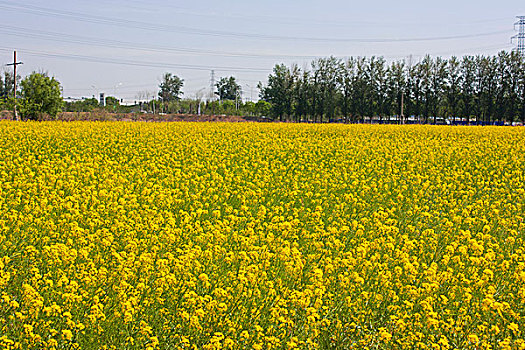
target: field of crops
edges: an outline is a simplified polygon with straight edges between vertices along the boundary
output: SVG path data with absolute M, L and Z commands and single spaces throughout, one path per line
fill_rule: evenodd
M 130 123 L 60 122 L 32 123 L 0 122 L 0 349 L 336 349 L 525 349 L 525 128 L 194 123 Z

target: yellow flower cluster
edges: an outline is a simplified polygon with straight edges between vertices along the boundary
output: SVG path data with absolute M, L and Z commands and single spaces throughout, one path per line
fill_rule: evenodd
M 32 123 L 0 122 L 0 349 L 404 349 L 525 349 L 525 132 L 523 128 L 269 124 L 103 123 Z

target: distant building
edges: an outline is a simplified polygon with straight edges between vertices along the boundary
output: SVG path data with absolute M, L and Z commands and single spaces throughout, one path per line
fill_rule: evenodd
M 78 98 L 70 97 L 67 97 L 63 98 L 64 102 L 71 103 L 84 100 L 84 98 Z

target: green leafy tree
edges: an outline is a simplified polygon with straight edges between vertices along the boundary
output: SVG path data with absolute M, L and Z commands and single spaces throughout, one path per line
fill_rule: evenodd
M 446 88 L 446 103 L 448 112 L 448 116 L 452 116 L 452 119 L 455 121 L 458 114 L 459 114 L 460 98 L 460 90 L 462 79 L 460 67 L 461 63 L 457 58 L 453 56 L 448 62 L 448 78 Z
M 464 56 L 461 62 L 462 80 L 461 89 L 462 115 L 466 120 L 468 124 L 470 122 L 470 118 L 474 112 L 475 98 L 476 65 L 475 57 L 471 56 Z
M 241 86 L 236 82 L 236 78 L 232 76 L 228 77 L 222 77 L 216 84 L 217 91 L 214 93 L 219 96 L 219 99 L 223 101 L 226 100 L 233 100 L 240 99 L 242 92 Z
M 1 76 L 0 77 L 0 98 L 1 100 L 5 100 L 8 96 L 8 86 L 5 78 Z M 7 75 L 7 72 L 5 72 L 5 75 Z
M 519 118 L 520 104 L 520 91 L 523 87 L 523 83 L 520 80 L 520 74 L 522 74 L 522 67 L 524 56 L 513 50 L 510 55 L 507 62 L 508 66 L 509 82 L 510 85 L 508 90 L 508 94 L 505 96 L 507 108 L 506 111 L 505 119 L 512 122 Z
M 111 112 L 120 112 L 120 102 L 118 98 L 111 96 L 106 96 L 105 99 L 105 109 Z
M 120 101 L 116 98 L 112 96 L 105 96 L 106 106 L 111 107 L 115 106 L 119 106 L 120 105 Z
M 228 115 L 232 115 L 236 114 L 236 106 L 234 101 L 230 100 L 226 100 L 224 101 L 223 101 L 221 106 L 222 108 L 222 113 Z
M 334 118 L 336 109 L 336 105 L 339 89 L 339 85 L 337 77 L 338 75 L 341 61 L 333 57 L 323 58 L 317 60 L 312 64 L 312 68 L 317 71 L 317 82 L 319 94 L 318 105 L 317 103 L 318 111 L 317 109 L 321 122 L 324 116 L 329 120 Z
M 160 90 L 158 94 L 159 98 L 165 103 L 167 103 L 180 100 L 182 94 L 182 88 L 184 84 L 184 80 L 175 75 L 173 75 L 170 73 L 164 73 L 161 84 L 159 86 Z
M 99 107 L 99 102 L 100 101 L 95 98 L 88 98 L 80 101 L 68 102 L 65 103 L 65 111 L 70 112 L 90 112 L 94 110 Z
M 422 112 L 424 119 L 425 123 L 428 123 L 429 118 L 431 114 L 432 107 L 435 97 L 431 84 L 432 75 L 433 59 L 428 55 L 419 63 L 419 71 L 420 85 L 422 96 Z
M 353 83 L 355 78 L 355 74 L 356 60 L 352 57 L 341 63 L 340 72 L 338 78 L 342 93 L 340 102 L 342 115 L 345 121 L 349 120 L 349 115 L 354 114 L 352 109 L 353 103 L 353 90 L 355 87 Z
M 494 94 L 495 102 L 495 118 L 500 122 L 504 120 L 511 122 L 518 118 L 519 102 L 519 79 L 520 61 L 521 55 L 515 51 L 508 53 L 503 51 L 498 54 L 496 63 L 497 69 L 497 82 L 496 93 Z
M 295 97 L 294 112 L 298 120 L 306 119 L 310 106 L 309 94 L 310 86 L 310 74 L 305 68 L 300 74 L 294 86 L 294 93 Z M 268 111 L 260 114 L 261 115 L 267 115 Z M 266 102 L 264 101 L 258 101 L 261 102 Z M 271 108 L 271 105 L 268 106 Z
M 255 113 L 259 116 L 268 116 L 270 113 L 272 107 L 271 103 L 268 102 L 263 100 L 259 100 L 255 105 Z
M 267 87 L 260 83 L 259 82 L 260 98 L 272 104 L 272 108 L 271 112 L 273 116 L 277 116 L 281 122 L 284 116 L 289 114 L 291 110 L 292 102 L 293 78 L 290 69 L 283 64 L 274 66 L 273 73 L 269 75 Z
M 370 78 L 367 59 L 360 57 L 356 59 L 356 69 L 353 82 L 354 87 L 352 90 L 353 94 L 352 99 L 354 104 L 355 112 L 358 118 L 363 120 L 369 113 L 368 109 L 369 105 L 368 101 L 370 94 L 371 87 Z
M 419 121 L 421 115 L 422 107 L 423 96 L 422 91 L 422 85 L 421 66 L 419 63 L 408 67 L 407 80 L 407 114 L 409 117 L 412 113 Z
M 437 57 L 433 62 L 432 68 L 433 70 L 431 76 L 431 90 L 433 94 L 433 100 L 431 106 L 431 110 L 434 120 L 434 124 L 436 124 L 438 116 L 443 116 L 442 110 L 444 106 L 446 95 L 446 83 L 448 78 L 447 61 L 440 57 Z
M 387 73 L 388 85 L 388 97 L 390 105 L 390 115 L 401 115 L 401 106 L 403 95 L 406 90 L 405 61 L 398 61 L 392 63 Z
M 4 77 L 0 76 L 0 99 L 4 100 L 4 101 L 13 96 L 14 81 L 12 73 L 8 71 L 4 71 L 2 76 Z M 17 75 L 17 83 L 19 84 L 21 78 L 20 75 Z
M 249 115 L 254 115 L 255 113 L 255 103 L 251 101 L 247 101 L 242 107 L 242 112 L 243 112 Z
M 271 114 L 282 120 L 304 120 L 322 121 L 341 117 L 346 121 L 361 121 L 367 118 L 399 116 L 403 105 L 403 115 L 414 116 L 420 121 L 437 123 L 447 117 L 455 122 L 459 118 L 469 123 L 471 118 L 485 122 L 525 120 L 525 57 L 516 53 L 501 52 L 496 56 L 466 56 L 461 59 L 454 57 L 447 60 L 440 57 L 425 56 L 420 62 L 413 64 L 411 60 L 393 62 L 387 66 L 384 58 L 350 58 L 343 62 L 332 57 L 313 60 L 310 68 L 299 69 L 294 65 L 288 67 L 283 64 L 276 65 L 265 84 L 259 82 L 260 98 L 272 104 Z
M 62 110 L 63 104 L 63 100 L 61 96 L 61 84 L 53 77 L 49 77 L 47 73 L 40 73 L 34 72 L 21 81 L 21 95 L 23 99 L 21 103 L 20 110 L 22 117 L 28 119 L 39 119 L 42 115 L 46 114 L 52 117 L 56 117 L 58 113 Z
M 525 58 L 519 54 L 517 66 L 518 64 L 517 80 L 518 84 L 517 88 L 518 102 L 517 101 L 518 106 L 517 107 L 520 121 L 525 124 Z
M 372 57 L 369 62 L 370 78 L 371 85 L 370 103 L 369 103 L 371 112 L 370 117 L 378 115 L 381 121 L 384 115 L 388 113 L 388 108 L 387 103 L 388 99 L 387 72 L 388 71 L 385 59 L 381 57 L 378 58 Z
M 493 119 L 495 108 L 495 94 L 497 91 L 497 82 L 496 80 L 498 72 L 497 73 L 496 57 L 491 57 L 479 56 L 476 58 L 477 64 L 477 99 L 479 111 L 478 116 L 485 122 L 491 122 Z

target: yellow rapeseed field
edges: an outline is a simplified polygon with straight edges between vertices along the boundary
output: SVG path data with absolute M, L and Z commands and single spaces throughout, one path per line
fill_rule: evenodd
M 501 349 L 525 349 L 525 128 L 268 124 L 0 122 L 0 349 Z

